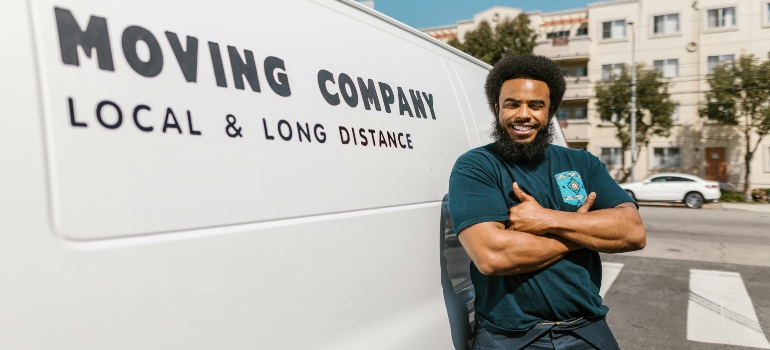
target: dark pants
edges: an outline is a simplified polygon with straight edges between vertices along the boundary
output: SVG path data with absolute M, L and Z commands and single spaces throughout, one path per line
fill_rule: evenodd
M 521 332 L 501 333 L 485 327 L 477 321 L 473 350 L 517 350 L 521 349 L 580 350 L 586 349 L 613 350 L 620 349 L 603 316 L 592 320 L 584 319 L 572 323 L 552 324 L 539 324 L 530 330 Z

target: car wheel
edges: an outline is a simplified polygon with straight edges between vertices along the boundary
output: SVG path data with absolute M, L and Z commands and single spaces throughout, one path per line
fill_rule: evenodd
M 703 196 L 699 193 L 695 192 L 689 192 L 691 193 L 687 193 L 684 199 L 684 203 L 690 208 L 694 208 L 697 209 L 701 208 L 704 200 Z
M 629 190 L 625 190 L 625 191 L 631 198 L 632 199 L 635 201 L 636 201 L 636 199 L 633 192 Z

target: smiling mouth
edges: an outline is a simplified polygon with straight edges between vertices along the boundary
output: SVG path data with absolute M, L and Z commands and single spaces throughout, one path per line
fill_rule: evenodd
M 528 138 L 532 135 L 539 130 L 540 123 L 521 123 L 511 122 L 507 124 L 511 137 L 516 138 Z
M 535 129 L 535 126 L 533 125 L 527 125 L 515 124 L 511 126 L 514 130 L 524 132 L 528 132 Z

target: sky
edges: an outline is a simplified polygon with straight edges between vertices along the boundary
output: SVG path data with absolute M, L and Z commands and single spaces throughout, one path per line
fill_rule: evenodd
M 495 6 L 501 6 L 517 8 L 527 11 L 539 10 L 543 12 L 549 12 L 580 8 L 584 8 L 589 4 L 598 0 L 545 0 L 539 1 L 507 0 L 374 0 L 374 9 L 417 29 L 454 24 L 459 20 L 472 19 L 473 15 Z

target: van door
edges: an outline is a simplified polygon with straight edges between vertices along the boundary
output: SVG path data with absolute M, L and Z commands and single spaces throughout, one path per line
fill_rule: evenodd
M 139 0 L 125 3 L 70 0 L 10 0 L 0 13 L 0 29 L 11 52 L 0 56 L 0 73 L 14 83 L 2 86 L 5 113 L 0 130 L 1 194 L 0 274 L 4 279 L 0 323 L 10 330 L 0 337 L 0 348 L 85 349 L 214 349 L 405 349 L 452 348 L 440 281 L 439 220 L 442 200 L 454 160 L 472 145 L 444 61 L 465 59 L 426 37 L 350 2 L 290 0 L 270 2 L 221 1 L 205 3 Z

